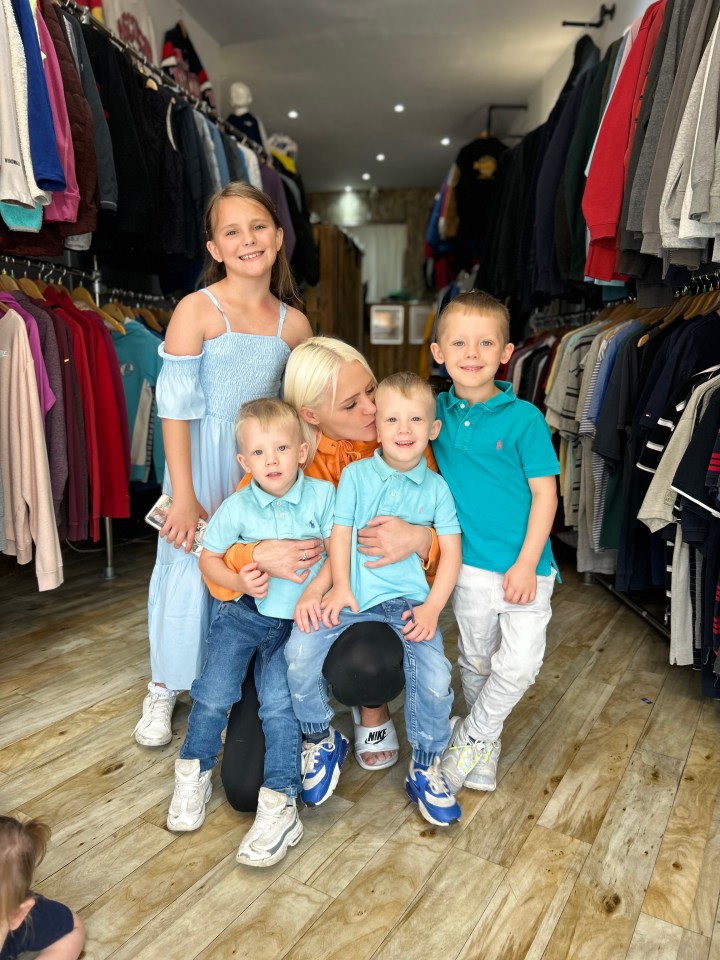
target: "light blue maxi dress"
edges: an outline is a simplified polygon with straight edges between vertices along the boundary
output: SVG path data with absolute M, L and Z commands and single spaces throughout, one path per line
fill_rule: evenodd
M 160 344 L 159 351 L 163 364 L 156 386 L 157 412 L 162 419 L 189 420 L 193 485 L 198 499 L 211 516 L 223 501 L 233 492 L 243 473 L 236 459 L 235 420 L 242 403 L 261 397 L 279 396 L 282 377 L 291 351 L 281 336 L 287 305 L 281 304 L 277 334 L 273 337 L 232 332 L 226 315 L 211 292 L 203 288 L 223 316 L 227 331 L 216 338 L 204 341 L 202 352 L 197 356 L 178 357 L 166 353 Z M 149 590 L 148 615 L 152 679 L 178 690 L 188 690 L 204 665 L 206 636 L 215 604 L 201 578 L 197 558 L 160 538 Z M 166 467 L 162 492 L 171 494 L 170 476 Z

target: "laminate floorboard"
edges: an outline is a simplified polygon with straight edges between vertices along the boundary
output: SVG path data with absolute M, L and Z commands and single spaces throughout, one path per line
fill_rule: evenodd
M 65 583 L 57 590 L 38 594 L 32 569 L 0 556 L 3 615 L 0 631 L 0 811 L 45 818 L 54 829 L 50 849 L 37 874 L 36 891 L 71 904 L 86 921 L 88 960 L 222 960 L 239 957 L 333 960 L 567 960 L 720 959 L 720 703 L 702 699 L 698 674 L 668 664 L 668 643 L 600 586 L 586 586 L 572 570 L 563 570 L 564 583 L 556 587 L 545 662 L 539 676 L 506 724 L 496 792 L 462 794 L 463 819 L 447 831 L 428 825 L 406 799 L 402 785 L 410 750 L 404 740 L 402 696 L 391 705 L 403 748 L 398 766 L 372 774 L 348 760 L 334 797 L 319 808 L 301 811 L 306 835 L 280 865 L 256 871 L 235 864 L 236 847 L 254 818 L 230 809 L 216 773 L 206 824 L 194 834 L 172 835 L 163 826 L 189 710 L 187 693 L 177 701 L 172 742 L 160 750 L 141 749 L 131 738 L 148 678 L 146 599 L 155 546 L 150 540 L 117 546 L 115 580 L 102 580 L 103 554 L 65 552 Z M 449 607 L 440 620 L 453 673 L 457 712 L 464 713 L 456 660 L 457 629 Z M 336 726 L 352 735 L 350 711 L 340 706 Z

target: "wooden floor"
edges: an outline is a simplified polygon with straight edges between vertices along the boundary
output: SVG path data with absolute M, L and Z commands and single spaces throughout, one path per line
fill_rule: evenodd
M 39 872 L 37 890 L 74 906 L 89 930 L 86 956 L 95 960 L 217 960 L 229 957 L 360 960 L 364 958 L 429 958 L 641 960 L 720 960 L 720 703 L 701 700 L 697 673 L 667 666 L 667 643 L 599 587 L 584 587 L 571 572 L 556 590 L 547 654 L 541 674 L 505 727 L 498 790 L 492 794 L 463 793 L 463 821 L 449 830 L 431 828 L 406 801 L 402 787 L 408 753 L 386 774 L 365 773 L 350 759 L 334 797 L 319 809 L 302 811 L 306 836 L 282 864 L 265 871 L 238 867 L 234 851 L 253 818 L 231 811 L 217 783 L 205 825 L 198 833 L 175 837 L 163 827 L 189 706 L 185 697 L 176 711 L 172 744 L 161 750 L 141 749 L 131 737 L 147 681 L 146 588 L 153 557 L 150 544 L 119 546 L 116 581 L 101 580 L 102 554 L 68 555 L 66 584 L 58 590 L 38 595 L 30 568 L 19 570 L 3 557 L 0 572 L 2 611 L 0 653 L 0 810 L 45 818 L 54 826 L 51 848 Z M 451 657 L 455 636 L 451 614 L 443 624 Z M 347 710 L 336 719 L 345 734 L 352 730 Z M 402 734 L 402 711 L 397 703 L 394 717 Z

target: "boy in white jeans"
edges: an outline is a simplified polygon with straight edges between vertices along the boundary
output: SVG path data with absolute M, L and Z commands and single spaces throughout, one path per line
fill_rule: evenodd
M 471 291 L 452 300 L 438 317 L 436 342 L 430 346 L 436 362 L 444 364 L 454 384 L 448 393 L 439 395 L 436 414 L 444 426 L 432 445 L 439 467 L 453 494 L 462 531 L 463 563 L 453 595 L 453 608 L 459 629 L 459 662 L 469 717 L 455 720 L 450 744 L 443 754 L 442 770 L 451 789 L 494 790 L 504 721 L 535 679 L 544 659 L 546 628 L 551 615 L 550 601 L 557 569 L 551 551 L 549 535 L 557 507 L 556 476 L 560 470 L 544 417 L 536 407 L 515 397 L 510 383 L 494 380 L 498 367 L 508 361 L 514 349 L 509 340 L 509 313 L 498 300 L 480 291 Z

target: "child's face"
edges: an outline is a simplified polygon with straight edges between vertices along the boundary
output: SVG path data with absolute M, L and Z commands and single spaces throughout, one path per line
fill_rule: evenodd
M 312 411 L 305 408 L 300 412 L 312 424 L 318 427 L 324 435 L 333 440 L 343 440 L 373 442 L 376 438 L 375 416 L 376 412 L 375 402 L 376 382 L 374 378 L 359 361 L 353 360 L 344 364 L 339 373 L 334 402 L 332 396 L 332 389 L 329 384 L 325 400 Z
M 430 345 L 433 356 L 438 363 L 444 363 L 455 387 L 456 395 L 473 403 L 486 401 L 497 392 L 494 383 L 495 375 L 500 365 L 508 361 L 514 349 L 512 344 L 505 343 L 497 318 L 473 311 L 457 309 L 449 312 L 445 317 L 437 343 Z
M 245 471 L 250 472 L 257 483 L 264 491 L 277 497 L 284 496 L 296 482 L 298 467 L 304 464 L 308 451 L 308 444 L 301 440 L 299 425 L 281 423 L 270 426 L 266 431 L 254 417 L 244 423 L 240 432 L 240 450 L 238 460 Z
M 430 440 L 435 439 L 440 431 L 441 422 L 435 418 L 435 403 L 430 401 L 422 391 L 414 391 L 408 398 L 395 389 L 382 389 L 377 396 L 377 412 L 376 417 L 377 433 L 382 449 L 383 460 L 394 469 L 405 472 L 411 469 L 419 463 Z
M 276 227 L 269 213 L 261 204 L 249 199 L 237 197 L 225 197 L 218 203 L 212 239 L 207 244 L 208 250 L 217 261 L 224 263 L 228 275 L 234 274 L 252 278 L 260 276 L 271 270 L 283 241 L 283 230 Z

